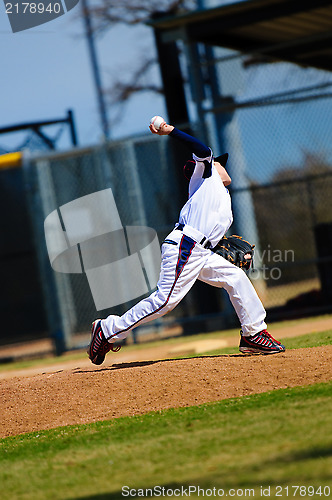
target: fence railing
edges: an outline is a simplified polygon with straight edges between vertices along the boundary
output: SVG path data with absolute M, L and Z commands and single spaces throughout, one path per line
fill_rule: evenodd
M 175 170 L 168 139 L 146 136 L 108 144 L 97 147 L 65 153 L 26 157 L 24 169 L 26 185 L 49 324 L 49 329 L 59 353 L 88 343 L 90 324 L 96 317 L 122 313 L 146 294 L 98 311 L 86 272 L 58 272 L 52 269 L 45 237 L 45 220 L 53 212 L 66 241 L 68 249 L 74 247 L 64 215 L 64 207 L 82 200 L 80 212 L 70 212 L 71 221 L 84 228 L 94 224 L 84 203 L 94 195 L 107 190 L 111 192 L 122 226 L 142 226 L 153 229 L 161 242 L 177 220 L 180 209 L 178 174 Z M 331 305 L 329 286 L 332 274 L 331 252 L 332 244 L 332 209 L 329 201 L 332 196 L 332 171 L 328 169 L 322 173 L 289 178 L 262 185 L 251 184 L 245 189 L 237 188 L 232 191 L 233 200 L 241 201 L 241 196 L 250 194 L 253 204 L 258 236 L 256 260 L 259 264 L 249 274 L 268 310 L 278 310 L 278 318 L 309 303 L 312 310 Z M 200 290 L 200 298 L 192 291 L 171 314 L 151 326 L 158 331 L 179 324 L 184 331 L 195 331 L 196 318 L 204 319 L 204 311 L 200 307 L 205 290 Z M 206 314 L 207 322 L 216 329 L 231 324 L 230 319 L 234 314 L 227 301 L 226 295 L 215 289 L 215 309 Z M 82 247 L 76 242 L 78 259 L 82 259 Z M 327 250 L 320 243 L 323 238 L 331 243 Z M 130 288 L 130 276 L 126 275 L 125 280 Z M 199 323 L 204 330 L 204 321 Z M 91 226 L 91 235 L 95 229 Z

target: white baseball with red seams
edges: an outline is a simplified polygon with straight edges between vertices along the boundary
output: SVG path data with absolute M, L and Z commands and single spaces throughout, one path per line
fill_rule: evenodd
M 150 119 L 150 124 L 154 125 L 154 126 L 158 131 L 161 124 L 161 123 L 165 122 L 165 119 L 162 117 L 158 115 L 155 116 Z

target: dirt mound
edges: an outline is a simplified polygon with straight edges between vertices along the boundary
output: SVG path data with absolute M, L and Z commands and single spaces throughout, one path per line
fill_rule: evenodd
M 136 415 L 167 408 L 188 406 L 277 389 L 329 381 L 332 377 L 332 346 L 319 347 L 287 351 L 281 354 L 269 356 L 259 356 L 227 355 L 198 357 L 178 360 L 156 360 L 116 362 L 112 365 L 97 367 L 83 363 L 73 368 L 61 369 L 53 367 L 53 371 L 41 374 L 33 374 L 1 380 L 0 397 L 1 418 L 0 431 L 1 437 L 73 424 L 79 424 L 114 418 L 127 415 Z

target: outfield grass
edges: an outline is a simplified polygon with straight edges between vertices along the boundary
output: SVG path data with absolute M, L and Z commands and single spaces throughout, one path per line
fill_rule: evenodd
M 138 344 L 131 344 L 125 347 L 126 352 L 140 351 L 148 348 L 168 345 L 171 346 L 179 344 L 183 344 L 201 340 L 222 338 L 224 337 L 239 336 L 239 329 L 229 330 L 212 332 L 190 336 L 181 336 L 163 340 L 157 341 L 146 342 Z M 69 361 L 79 361 L 88 358 L 85 351 L 67 352 L 64 356 L 57 357 L 51 356 L 46 358 L 29 360 L 21 360 L 10 363 L 0 364 L 0 373 L 5 372 L 45 366 L 53 366 Z M 316 332 L 292 338 L 280 339 L 276 333 L 278 339 L 283 341 L 287 349 L 291 349 L 305 347 L 312 347 L 332 344 L 332 329 L 324 332 Z M 205 354 L 227 354 L 238 353 L 238 346 L 205 352 Z M 274 324 L 275 328 L 288 326 L 292 327 L 305 322 L 305 319 L 286 321 Z M 183 356 L 173 356 L 176 358 L 191 357 L 187 354 Z M 191 356 L 197 356 L 196 353 Z
M 2 500 L 121 499 L 122 487 L 127 486 L 136 490 L 136 496 L 140 494 L 139 488 L 152 488 L 156 486 L 178 490 L 184 487 L 188 493 L 189 486 L 222 489 L 227 493 L 231 489 L 239 492 L 234 497 L 248 497 L 251 489 L 251 496 L 263 498 L 261 488 L 271 488 L 269 497 L 275 498 L 278 492 L 293 498 L 303 498 L 304 488 L 295 495 L 293 486 L 313 486 L 317 492 L 319 486 L 332 488 L 332 401 L 331 396 L 332 382 L 301 388 L 286 389 L 194 407 L 168 410 L 142 416 L 121 418 L 88 425 L 61 428 L 8 438 L 0 440 L 0 479 Z M 323 495 L 311 495 L 315 498 L 327 498 L 328 488 Z M 202 495 L 192 494 L 189 498 L 202 498 Z
M 308 334 L 301 335 L 296 337 L 282 338 L 278 338 L 286 347 L 287 350 L 294 349 L 314 347 L 328 345 L 332 344 L 332 329 L 322 332 L 316 332 Z M 238 346 L 234 347 L 228 347 L 220 349 L 207 352 L 206 355 L 233 354 L 238 353 Z M 194 357 L 194 355 L 186 357 Z

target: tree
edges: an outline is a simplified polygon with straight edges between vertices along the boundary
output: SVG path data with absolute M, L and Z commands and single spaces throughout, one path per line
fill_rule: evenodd
M 133 26 L 144 23 L 161 13 L 165 15 L 172 15 L 186 12 L 196 7 L 196 0 L 120 0 L 99 0 L 92 5 L 88 7 L 88 12 L 92 22 L 93 33 L 97 36 L 117 25 L 121 23 Z M 163 89 L 161 85 L 149 76 L 158 63 L 158 60 L 152 49 L 137 58 L 136 66 L 128 68 L 127 77 L 124 77 L 124 72 L 122 71 L 119 77 L 115 77 L 112 83 L 104 92 L 108 99 L 108 103 L 113 110 L 113 120 L 119 120 L 122 106 L 136 93 L 151 91 L 157 94 L 163 94 Z
M 89 12 L 95 21 L 95 29 L 98 31 L 103 31 L 118 23 L 124 23 L 133 25 L 146 22 L 153 17 L 157 12 L 161 12 L 170 15 L 176 14 L 190 10 L 196 6 L 195 0 L 120 0 L 99 0 L 99 2 L 94 2 L 94 6 L 89 7 Z

